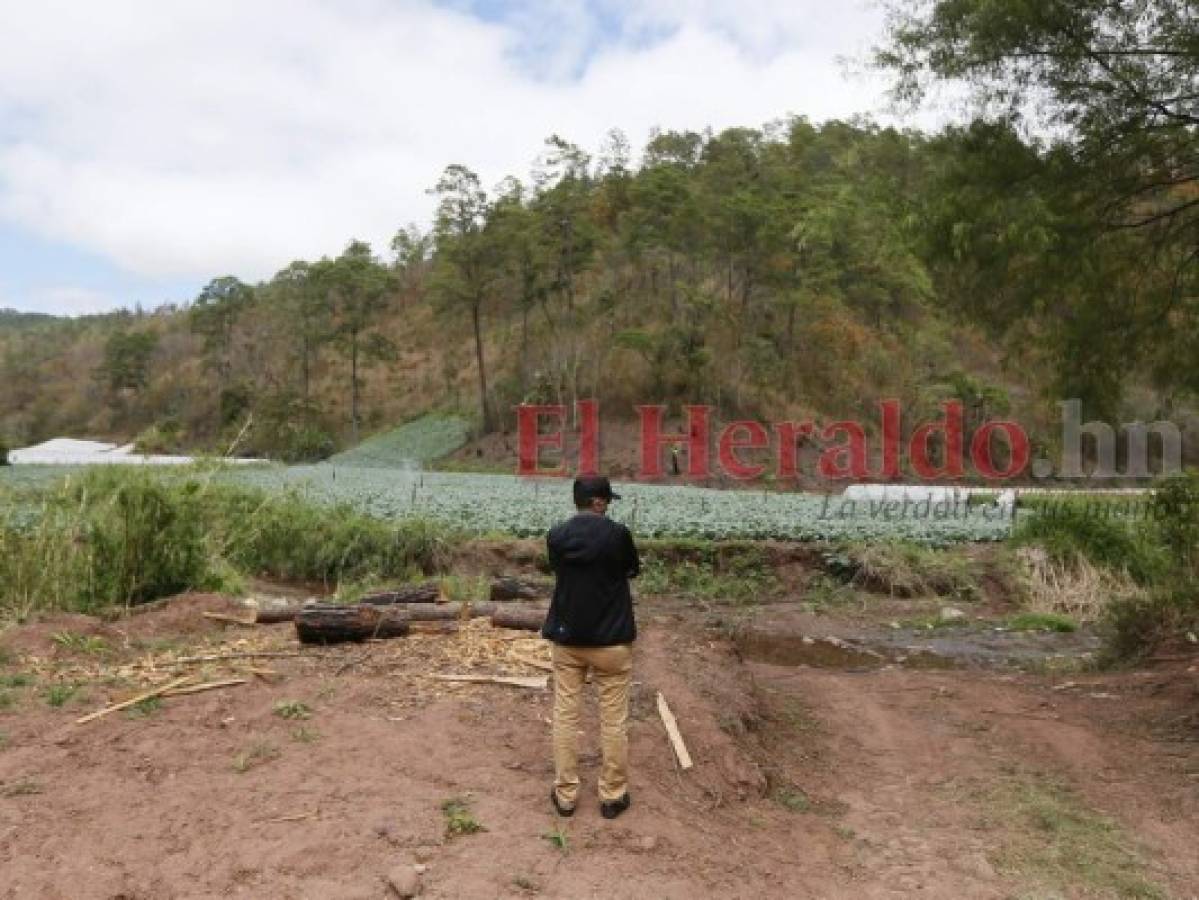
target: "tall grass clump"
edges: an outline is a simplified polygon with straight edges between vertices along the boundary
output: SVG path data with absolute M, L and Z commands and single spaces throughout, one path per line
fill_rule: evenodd
M 142 470 L 95 468 L 50 490 L 19 519 L 0 526 L 0 608 L 10 616 L 22 617 L 38 607 L 91 611 L 114 605 L 131 605 L 190 588 L 219 586 L 218 569 L 209 550 L 197 484 L 173 484 Z
M 396 578 L 418 573 L 433 574 L 447 567 L 450 548 L 447 529 L 423 520 L 385 521 L 364 516 L 347 504 L 316 505 L 303 499 L 295 490 L 278 493 L 222 485 L 209 488 L 206 507 L 214 531 L 219 537 L 221 553 L 238 570 L 252 574 L 330 583 L 376 577 Z
M 1061 503 L 1043 508 L 1019 526 L 1013 539 L 1019 544 L 1040 548 L 1048 558 L 1031 567 L 1033 579 L 1048 571 L 1053 577 L 1040 579 L 1048 604 L 1060 610 L 1068 602 L 1095 612 L 1105 635 L 1108 660 L 1123 661 L 1143 657 L 1174 638 L 1199 629 L 1199 493 L 1199 475 L 1190 473 L 1165 479 L 1157 484 L 1143 516 L 1105 515 L 1104 508 L 1084 503 Z
M 449 540 L 445 529 L 421 521 L 385 522 L 354 513 L 349 507 L 312 506 L 293 493 L 277 494 L 220 484 L 201 468 L 184 471 L 115 466 L 91 468 L 42 493 L 20 518 L 0 520 L 0 617 L 21 619 L 36 609 L 51 608 L 90 612 L 113 606 L 128 606 L 191 589 L 212 590 L 236 588 L 239 574 L 332 582 L 440 571 L 448 560 Z
M 1149 654 L 1163 644 L 1182 635 L 1199 633 L 1199 486 L 1199 474 L 1190 472 L 1163 480 L 1156 488 L 1150 506 L 1152 528 L 1167 562 L 1164 572 L 1146 595 L 1111 604 L 1104 619 L 1109 655 L 1117 660 L 1135 659 Z
M 1113 571 L 1124 571 L 1138 584 L 1149 584 L 1159 579 L 1168 568 L 1168 561 L 1152 529 L 1145 529 L 1142 523 L 1103 514 L 1084 503 L 1065 502 L 1050 506 L 1027 518 L 1017 526 L 1012 539 L 1017 546 L 1035 546 L 1044 549 L 1054 562 L 1074 567 L 1082 560 Z

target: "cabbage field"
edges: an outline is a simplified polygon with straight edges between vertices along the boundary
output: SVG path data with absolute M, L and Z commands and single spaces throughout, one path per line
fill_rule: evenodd
M 796 493 L 708 489 L 675 485 L 615 484 L 623 498 L 612 505 L 611 515 L 642 537 L 686 537 L 720 539 L 840 540 L 905 539 L 927 544 L 1001 540 L 1010 535 L 1010 510 L 1003 507 L 933 504 L 922 506 L 859 500 L 855 503 L 839 497 Z M 531 480 L 501 475 L 423 472 L 417 469 L 390 469 L 336 466 L 328 463 L 310 466 L 262 466 L 225 472 L 222 478 L 271 490 L 295 488 L 315 502 L 346 502 L 371 515 L 384 518 L 419 516 L 440 520 L 473 532 L 536 536 L 572 512 L 569 480 Z
M 960 503 L 906 504 L 870 498 L 851 501 L 847 497 L 771 491 L 721 490 L 676 485 L 618 484 L 615 489 L 624 497 L 612 505 L 611 516 L 628 524 L 639 537 L 686 537 L 716 539 L 843 540 L 903 539 L 930 545 L 1006 539 L 1011 529 L 1010 506 Z M 346 503 L 363 512 L 381 518 L 425 517 L 473 532 L 535 537 L 572 512 L 569 480 L 549 479 L 532 480 L 503 475 L 422 471 L 416 464 L 392 468 L 324 463 L 306 466 L 261 465 L 205 470 L 201 477 L 273 491 L 294 490 L 316 503 Z M 76 471 L 79 466 L 0 466 L 0 507 L 0 519 L 23 519 L 29 510 L 14 509 L 34 491 Z M 164 479 L 194 476 L 195 468 L 172 468 L 155 473 Z

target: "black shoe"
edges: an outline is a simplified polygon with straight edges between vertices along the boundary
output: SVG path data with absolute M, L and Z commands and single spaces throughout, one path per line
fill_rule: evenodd
M 612 801 L 601 802 L 600 807 L 601 815 L 606 819 L 614 819 L 630 807 L 631 803 L 631 796 L 626 792 L 622 797 L 616 800 Z
M 569 817 L 573 815 L 575 811 L 575 807 L 566 807 L 562 806 L 557 796 L 556 789 L 551 788 L 551 801 L 558 815 L 562 817 Z

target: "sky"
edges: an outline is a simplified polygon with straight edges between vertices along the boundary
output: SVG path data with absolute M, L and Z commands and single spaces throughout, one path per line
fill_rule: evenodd
M 232 274 L 251 282 L 266 279 L 294 259 L 337 255 L 352 237 L 368 240 L 382 256 L 393 233 L 410 221 L 427 228 L 433 204 L 428 192 L 447 163 L 465 163 L 491 185 L 510 173 L 526 177 L 547 136 L 554 132 L 594 152 L 609 129 L 619 126 L 638 149 L 653 126 L 671 129 L 759 125 L 792 113 L 817 121 L 863 114 L 888 121 L 883 81 L 860 65 L 882 33 L 882 14 L 871 0 L 660 0 L 650 3 L 627 0 L 264 0 L 0 0 L 0 307 L 74 315 L 121 307 L 188 301 L 213 276 Z

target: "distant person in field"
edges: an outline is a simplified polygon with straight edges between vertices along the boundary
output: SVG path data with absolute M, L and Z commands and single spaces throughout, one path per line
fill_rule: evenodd
M 629 579 L 640 574 L 639 555 L 628 528 L 607 518 L 609 503 L 619 498 L 606 477 L 592 476 L 575 479 L 572 496 L 578 513 L 550 530 L 547 537 L 549 562 L 556 575 L 554 594 L 541 635 L 554 644 L 552 654 L 555 695 L 553 730 L 555 781 L 550 800 L 560 816 L 571 816 L 576 809 L 580 783 L 578 772 L 578 735 L 583 686 L 589 670 L 598 686 L 603 764 L 598 787 L 601 815 L 611 820 L 629 808 L 627 719 L 632 665 L 632 645 L 636 632 Z

